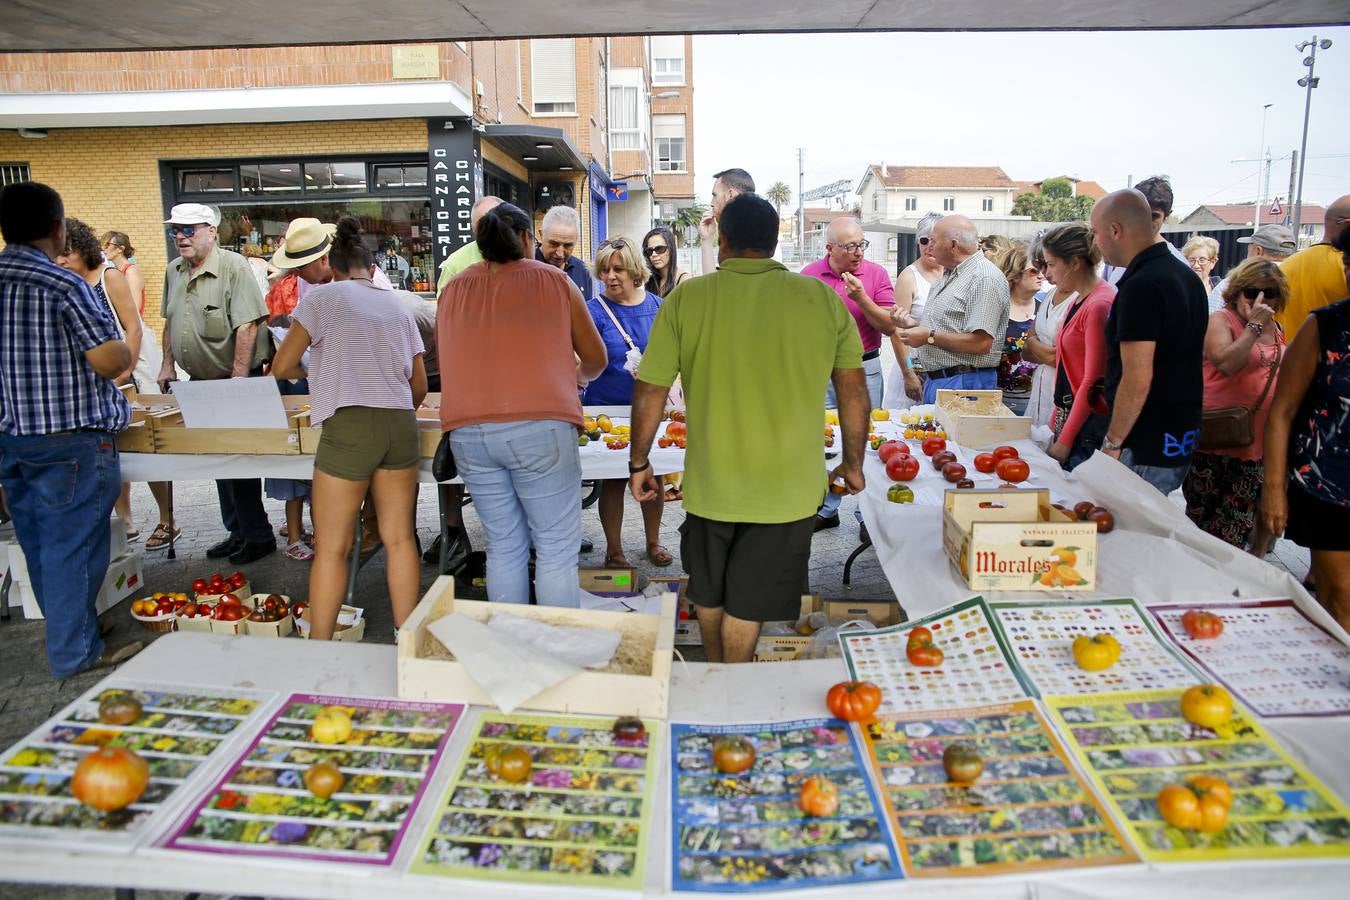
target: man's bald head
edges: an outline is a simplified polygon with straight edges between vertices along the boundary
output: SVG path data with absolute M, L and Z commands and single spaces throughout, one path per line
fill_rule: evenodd
M 1149 202 L 1141 192 L 1131 188 L 1112 192 L 1093 205 L 1091 220 L 1095 242 L 1108 262 L 1114 266 L 1127 266 L 1137 253 L 1154 243 L 1153 218 Z
M 953 268 L 965 259 L 979 251 L 979 239 L 978 230 L 970 219 L 962 215 L 951 215 L 940 218 L 933 228 L 930 244 L 933 248 L 933 258 L 946 268 Z
M 477 227 L 480 220 L 485 213 L 504 202 L 501 198 L 489 195 L 478 200 L 471 209 L 471 227 L 475 234 Z
M 1324 220 L 1324 242 L 1333 243 L 1336 239 L 1350 224 L 1350 195 L 1345 195 L 1340 197 L 1327 207 Z

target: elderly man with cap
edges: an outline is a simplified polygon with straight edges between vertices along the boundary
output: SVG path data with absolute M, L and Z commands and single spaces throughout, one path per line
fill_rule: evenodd
M 1267 257 L 1276 262 L 1281 262 L 1298 249 L 1292 230 L 1287 226 L 1275 224 L 1268 224 L 1257 227 L 1252 235 L 1238 238 L 1236 242 L 1248 245 L 1246 258 Z M 1224 308 L 1223 293 L 1229 283 L 1226 275 L 1210 292 L 1208 300 L 1210 314 Z
M 204 204 L 181 204 L 173 207 L 165 223 L 180 256 L 167 267 L 163 296 L 163 367 L 158 381 L 165 393 L 176 377 L 174 365 L 181 366 L 193 379 L 204 380 L 259 376 L 264 362 L 270 357 L 271 341 L 267 331 L 258 327 L 267 317 L 267 307 L 246 258 L 217 246 L 217 215 Z M 276 544 L 262 502 L 262 487 L 259 479 L 217 480 L 223 522 L 230 536 L 207 550 L 208 559 L 228 557 L 234 565 L 248 563 L 275 551 Z

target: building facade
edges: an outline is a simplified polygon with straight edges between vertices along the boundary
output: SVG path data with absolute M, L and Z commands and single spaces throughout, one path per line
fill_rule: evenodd
M 613 41 L 602 37 L 413 44 L 103 53 L 7 54 L 0 58 L 0 172 L 7 181 L 28 178 L 50 184 L 63 194 L 68 212 L 100 231 L 128 232 L 147 281 L 146 321 L 158 324 L 164 270 L 174 254 L 161 223 L 174 203 L 204 202 L 219 210 L 221 246 L 240 251 L 250 244 L 270 256 L 292 218 L 309 215 L 330 222 L 345 214 L 357 215 L 390 278 L 412 290 L 431 291 L 440 262 L 470 239 L 469 211 L 477 196 L 499 195 L 539 218 L 554 204 L 576 207 L 583 225 L 577 252 L 586 260 L 617 223 L 651 224 L 651 193 L 629 193 L 616 173 L 610 142 Z M 650 169 L 637 166 L 621 170 L 648 185 L 654 182 Z

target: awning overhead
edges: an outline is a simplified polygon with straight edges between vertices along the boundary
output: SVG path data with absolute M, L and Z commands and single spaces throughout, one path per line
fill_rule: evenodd
M 1346 0 L 1304 0 L 1282 3 L 1234 3 L 1230 0 L 1133 0 L 1130 4 L 1100 0 L 958 0 L 937 4 L 928 0 L 839 0 L 827 4 L 811 0 L 744 0 L 732 4 L 721 0 L 586 0 L 503 3 L 493 0 L 401 0 L 376 6 L 352 0 L 289 0 L 282 15 L 273 0 L 237 0 L 227 6 L 205 0 L 141 0 L 117 5 L 114 13 L 89 3 L 53 4 L 39 0 L 8 0 L 0 25 L 0 47 L 16 51 L 101 50 L 404 42 L 574 35 L 612 24 L 617 30 L 605 33 L 720 33 L 871 30 L 1066 30 L 1272 27 L 1346 23 L 1350 18 Z M 97 27 L 71 26 L 96 15 Z
M 510 125 L 487 125 L 483 133 L 484 139 L 506 153 L 530 171 L 554 171 L 570 169 L 582 171 L 587 163 L 562 129 L 534 126 Z

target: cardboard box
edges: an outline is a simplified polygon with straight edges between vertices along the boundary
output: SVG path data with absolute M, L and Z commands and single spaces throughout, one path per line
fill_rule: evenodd
M 528 709 L 566 713 L 609 715 L 634 715 L 646 718 L 665 718 L 667 713 L 676 601 L 675 594 L 663 596 L 661 616 L 521 605 L 509 607 L 509 614 L 560 626 L 618 630 L 624 634 L 624 641 L 652 647 L 649 670 L 639 675 L 585 670 L 527 700 Z M 492 707 L 494 703 L 458 661 L 444 657 L 444 650 L 428 629 L 428 624 L 453 612 L 463 614 L 486 623 L 497 608 L 492 603 L 455 599 L 453 577 L 441 576 L 432 584 L 411 616 L 399 630 L 397 658 L 398 696 L 403 699 L 456 700 Z
M 611 597 L 629 596 L 639 591 L 637 571 L 633 569 L 589 568 L 579 568 L 578 573 L 581 589 L 598 596 Z
M 339 612 L 339 621 L 335 629 L 332 639 L 336 641 L 358 642 L 363 639 L 366 625 L 366 621 L 363 616 L 351 624 L 343 624 L 343 618 L 350 618 L 363 611 L 359 608 L 346 605 L 341 605 Z M 310 610 L 308 606 L 302 613 L 300 619 L 296 625 L 302 638 L 310 639 Z
M 1002 392 L 998 390 L 959 390 L 939 389 L 936 397 L 935 418 L 952 442 L 972 449 L 987 449 L 1016 440 L 1030 440 L 1031 418 L 1024 416 L 1017 416 L 1002 403 Z
M 112 560 L 96 598 L 96 613 L 102 614 L 130 596 L 143 585 L 142 555 L 140 549 L 134 549 Z M 21 551 L 16 543 L 9 548 L 9 561 L 15 586 L 23 585 L 24 590 L 19 592 L 25 619 L 44 619 L 31 585 Z M 11 607 L 13 602 L 15 592 L 11 590 Z M 20 565 L 20 569 L 15 568 L 16 559 Z M 17 576 L 20 570 L 23 576 L 22 580 Z
M 949 491 L 945 493 L 943 542 L 946 553 L 972 590 L 1013 590 L 1017 591 L 1094 590 L 1098 536 L 1095 523 L 1080 523 L 1051 507 L 1050 491 L 1021 489 L 997 491 Z
M 757 642 L 755 651 L 752 657 L 752 662 L 769 662 L 794 660 L 812 641 L 812 636 L 788 635 L 760 636 Z
M 895 600 L 887 599 L 836 599 L 819 601 L 816 608 L 824 613 L 830 622 L 840 622 L 854 620 L 867 620 L 880 627 L 900 624 L 901 620 L 899 603 Z

